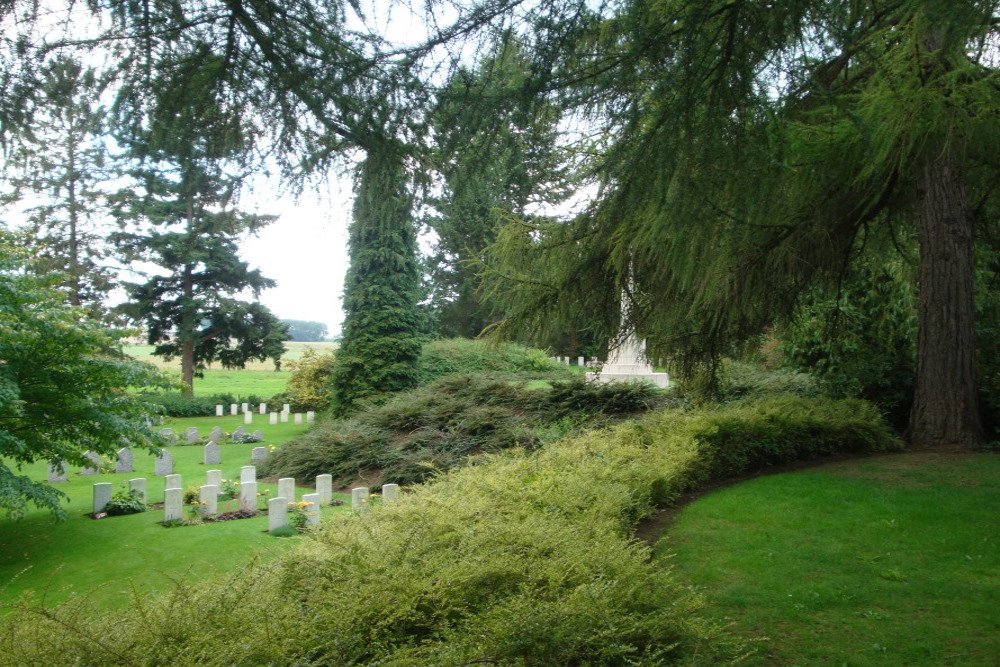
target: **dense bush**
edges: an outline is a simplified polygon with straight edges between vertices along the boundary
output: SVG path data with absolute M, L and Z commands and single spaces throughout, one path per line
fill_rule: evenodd
M 340 514 L 323 523 L 313 538 L 269 565 L 250 568 L 229 581 L 185 587 L 157 602 L 137 595 L 132 608 L 110 618 L 94 617 L 79 600 L 42 614 L 15 611 L 5 620 L 4 655 L 13 664 L 146 664 L 153 655 L 158 663 L 182 665 L 341 664 L 428 665 L 491 664 L 726 664 L 746 650 L 699 616 L 698 594 L 682 584 L 631 535 L 638 519 L 711 477 L 736 471 L 741 460 L 751 461 L 767 450 L 769 462 L 828 451 L 878 451 L 899 445 L 871 407 L 861 403 L 781 398 L 708 410 L 667 410 L 605 430 L 591 430 L 532 452 L 506 451 L 479 465 L 443 473 L 434 483 L 418 486 L 397 503 L 375 507 L 369 515 Z M 107 627 L 115 627 L 114 641 L 107 641 Z
M 723 403 L 746 398 L 758 398 L 770 396 L 789 395 L 804 397 L 818 396 L 824 393 L 824 385 L 816 376 L 788 368 L 766 368 L 760 364 L 731 360 L 727 360 L 722 364 L 719 374 L 717 399 Z
M 311 349 L 306 349 L 300 359 L 286 362 L 286 369 L 291 371 L 291 375 L 287 381 L 285 391 L 271 398 L 271 402 L 279 404 L 289 403 L 293 412 L 322 411 L 329 407 L 333 397 L 329 379 L 335 367 L 336 357 L 333 351 L 320 354 Z
M 543 351 L 515 344 L 492 344 L 482 341 L 457 338 L 432 341 L 424 345 L 418 367 L 418 374 L 422 385 L 447 375 L 484 372 L 499 372 L 515 374 L 528 374 L 543 373 L 550 375 L 554 372 L 570 373 L 569 369 L 548 357 Z
M 254 395 L 243 397 L 226 394 L 220 394 L 184 397 L 177 393 L 151 393 L 142 395 L 142 399 L 149 404 L 159 406 L 165 415 L 175 417 L 194 417 L 215 416 L 216 405 L 223 404 L 228 414 L 230 404 L 247 402 L 253 404 L 264 402 L 264 398 Z
M 551 389 L 529 390 L 524 382 L 481 374 L 448 376 L 419 389 L 398 395 L 386 404 L 363 411 L 350 420 L 325 422 L 280 449 L 261 466 L 262 475 L 308 479 L 327 472 L 343 483 L 365 478 L 371 487 L 384 483 L 413 484 L 437 472 L 458 466 L 471 455 L 496 452 L 512 447 L 534 448 L 573 429 L 600 424 L 664 405 L 668 395 L 647 384 L 618 383 L 603 385 L 586 384 L 580 377 L 552 383 Z

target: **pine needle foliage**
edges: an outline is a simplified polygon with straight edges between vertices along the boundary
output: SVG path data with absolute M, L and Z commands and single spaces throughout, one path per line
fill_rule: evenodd
M 345 280 L 343 307 L 345 314 L 343 334 L 331 380 L 334 393 L 334 413 L 343 417 L 366 403 L 383 401 L 389 394 L 418 384 L 417 364 L 422 346 L 422 316 L 417 306 L 420 293 L 420 274 L 416 259 L 417 246 L 403 152 L 392 142 L 386 141 L 370 149 L 359 170 L 349 241 L 351 264 Z

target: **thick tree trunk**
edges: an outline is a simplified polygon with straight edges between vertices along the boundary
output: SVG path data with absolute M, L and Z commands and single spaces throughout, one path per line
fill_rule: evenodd
M 917 364 L 915 395 L 907 435 L 911 445 L 970 444 L 982 441 L 984 435 L 978 405 L 975 348 L 973 285 L 973 220 L 961 173 L 947 151 L 924 164 L 918 183 L 920 265 L 919 278 Z

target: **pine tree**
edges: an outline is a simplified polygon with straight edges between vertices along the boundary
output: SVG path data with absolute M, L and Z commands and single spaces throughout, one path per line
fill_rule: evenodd
M 351 263 L 345 282 L 343 305 L 345 316 L 343 334 L 331 383 L 334 389 L 334 413 L 343 416 L 367 403 L 378 402 L 389 393 L 414 386 L 417 382 L 416 364 L 420 356 L 422 319 L 417 304 L 420 287 L 415 230 L 412 218 L 412 201 L 402 148 L 392 140 L 369 144 L 366 157 L 359 167 L 349 244 Z

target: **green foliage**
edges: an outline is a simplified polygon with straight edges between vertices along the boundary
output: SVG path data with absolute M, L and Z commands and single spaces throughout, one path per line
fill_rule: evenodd
M 298 342 L 312 342 L 323 341 L 327 335 L 328 331 L 327 326 L 321 322 L 286 319 L 280 321 L 286 326 L 288 335 L 290 340 Z
M 398 146 L 384 142 L 371 148 L 360 168 L 349 241 L 351 264 L 345 282 L 343 307 L 345 314 L 342 339 L 331 380 L 335 400 L 334 412 L 343 417 L 366 404 L 384 401 L 391 393 L 417 385 L 417 363 L 420 356 L 422 317 L 417 307 L 420 279 L 416 258 L 417 246 L 404 160 Z
M 802 397 L 810 397 L 828 394 L 824 383 L 811 374 L 784 368 L 764 368 L 759 363 L 737 361 L 728 359 L 723 361 L 719 374 L 717 390 L 714 397 L 720 401 L 725 402 L 747 398 L 758 398 L 785 394 Z
M 430 341 L 423 346 L 418 368 L 420 383 L 423 384 L 451 374 L 486 373 L 501 373 L 518 374 L 568 372 L 565 367 L 552 360 L 541 350 L 514 344 L 489 343 L 481 340 L 470 340 L 462 338 Z
M 184 396 L 178 393 L 170 392 L 162 392 L 158 393 L 146 393 L 140 395 L 144 402 L 153 406 L 157 406 L 157 410 L 168 416 L 175 417 L 206 417 L 215 416 L 216 405 L 224 405 L 225 414 L 229 414 L 229 406 L 234 403 L 248 402 L 252 405 L 256 405 L 265 400 L 261 396 L 251 395 L 243 397 L 230 394 L 216 394 L 205 396 Z
M 665 394 L 649 384 L 614 383 L 605 385 L 588 384 L 580 379 L 553 382 L 550 390 L 528 390 L 523 382 L 500 376 L 495 378 L 482 375 L 450 375 L 413 391 L 401 393 L 383 405 L 360 412 L 347 421 L 325 421 L 271 455 L 261 467 L 261 475 L 308 479 L 320 474 L 331 474 L 342 483 L 377 475 L 377 483 L 409 484 L 422 481 L 441 471 L 460 466 L 472 455 L 497 452 L 513 447 L 533 449 L 568 432 L 641 413 L 663 405 L 668 400 Z
M 333 398 L 330 379 L 336 365 L 336 354 L 333 352 L 317 354 L 314 350 L 306 349 L 298 360 L 286 362 L 285 368 L 293 372 L 287 382 L 285 391 L 271 399 L 274 403 L 289 403 L 293 411 L 322 411 L 329 407 Z
M 787 425 L 802 421 L 800 431 L 852 451 L 895 446 L 893 438 L 856 437 L 863 421 L 874 431 L 887 430 L 870 407 L 847 401 L 777 399 L 752 406 L 693 411 L 670 410 L 601 431 L 588 431 L 533 452 L 509 451 L 488 458 L 481 465 L 445 472 L 433 483 L 418 486 L 396 503 L 375 505 L 366 517 L 348 513 L 321 525 L 311 538 L 269 567 L 248 568 L 231 580 L 211 586 L 182 587 L 160 602 L 138 595 L 132 609 L 111 619 L 94 617 L 75 604 L 36 617 L 17 611 L 4 626 L 6 656 L 21 665 L 41 659 L 132 662 L 155 653 L 162 661 L 202 663 L 224 660 L 234 664 L 300 663 L 450 665 L 489 661 L 499 664 L 723 664 L 744 655 L 749 649 L 703 618 L 698 595 L 662 563 L 650 561 L 650 549 L 631 535 L 637 521 L 651 512 L 655 503 L 668 502 L 714 475 L 730 472 L 715 456 L 721 447 L 757 448 L 747 442 L 713 440 L 713 433 L 745 419 L 754 432 L 754 423 L 781 415 Z M 113 644 L 98 640 L 113 619 L 120 639 Z M 392 601 L 382 605 L 342 605 L 344 599 Z M 846 413 L 853 415 L 856 431 L 842 428 Z M 811 445 L 803 441 L 797 453 L 808 454 Z
M 107 504 L 104 511 L 111 516 L 132 514 L 146 511 L 147 507 L 143 501 L 141 495 L 138 491 L 129 489 L 127 483 L 123 483 L 123 488 L 113 494 L 111 499 Z
M 63 305 L 63 296 L 21 271 L 21 261 L 0 238 L 0 458 L 0 507 L 16 518 L 24 515 L 28 502 L 51 510 L 56 517 L 65 517 L 60 505 L 61 493 L 50 485 L 34 481 L 12 469 L 36 461 L 66 461 L 70 465 L 90 465 L 83 453 L 90 451 L 110 458 L 126 441 L 139 448 L 153 447 L 145 420 L 155 417 L 140 398 L 127 390 L 131 387 L 142 388 L 161 383 L 154 369 L 124 356 L 113 332 L 81 317 L 81 312 Z

